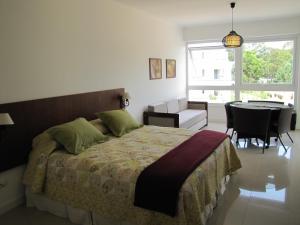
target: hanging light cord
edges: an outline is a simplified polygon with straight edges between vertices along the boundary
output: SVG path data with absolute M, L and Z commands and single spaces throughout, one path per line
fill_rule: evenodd
M 233 30 L 233 7 L 232 9 L 232 32 Z
M 230 6 L 231 4 L 232 14 L 232 32 L 233 30 L 233 10 L 235 6 L 235 2 L 231 2 Z

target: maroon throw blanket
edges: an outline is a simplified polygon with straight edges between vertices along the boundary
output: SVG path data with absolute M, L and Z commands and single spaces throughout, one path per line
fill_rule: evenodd
M 138 177 L 135 189 L 135 198 L 134 205 L 140 207 L 160 212 L 172 216 L 176 216 L 178 202 L 179 192 L 183 184 L 189 175 L 207 158 L 208 158 L 227 136 L 226 134 L 214 131 L 204 130 L 194 135 L 189 139 L 182 143 L 153 163 L 144 169 Z

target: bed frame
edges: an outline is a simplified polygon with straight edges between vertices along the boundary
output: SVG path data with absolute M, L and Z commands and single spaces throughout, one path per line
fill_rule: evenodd
M 3 104 L 0 104 L 0 113 L 9 113 L 16 125 L 8 126 L 0 143 L 0 172 L 6 170 L 10 169 L 19 165 L 26 163 L 31 147 L 32 139 L 37 135 L 52 126 L 73 120 L 79 117 L 83 117 L 89 120 L 95 119 L 96 117 L 95 113 L 97 112 L 116 109 L 120 109 L 121 107 L 120 97 L 124 94 L 124 88 L 78 94 L 56 97 L 19 102 Z

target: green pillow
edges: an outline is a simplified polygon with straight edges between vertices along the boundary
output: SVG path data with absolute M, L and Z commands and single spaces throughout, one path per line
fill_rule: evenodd
M 109 138 L 104 135 L 96 128 L 92 125 L 84 118 L 78 118 L 76 120 L 50 128 L 48 131 L 51 136 L 59 143 L 64 146 L 67 151 L 73 154 L 79 154 L 87 148 L 97 143 L 105 142 Z
M 126 110 L 111 110 L 113 111 L 108 111 L 97 113 L 97 115 L 103 122 L 111 131 L 115 136 L 119 137 L 129 132 L 142 126 L 142 125 L 137 122 Z

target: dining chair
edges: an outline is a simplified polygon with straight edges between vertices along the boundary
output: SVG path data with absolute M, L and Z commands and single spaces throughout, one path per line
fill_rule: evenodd
M 292 112 L 291 123 L 290 128 L 291 130 L 295 130 L 296 128 L 297 114 L 293 104 L 289 103 L 288 104 L 289 107 L 293 108 Z
M 240 101 L 233 101 L 229 102 L 225 103 L 225 104 L 226 118 L 227 124 L 226 122 L 227 129 L 225 133 L 227 134 L 228 130 L 232 128 L 233 128 L 233 120 L 232 109 L 231 104 L 238 102 L 242 102 Z M 230 137 L 232 137 L 234 131 L 232 129 L 232 133 Z
M 254 109 L 244 108 L 232 107 L 233 117 L 233 122 L 234 130 L 237 134 L 237 143 L 240 137 L 241 138 L 257 138 L 262 140 L 263 142 L 263 146 L 262 153 L 264 153 L 264 150 L 266 146 L 267 141 L 269 138 L 269 132 L 271 116 L 271 110 L 269 109 Z
M 292 143 L 293 143 L 293 139 L 291 137 L 288 132 L 290 131 L 291 126 L 291 121 L 293 110 L 292 106 L 288 108 L 284 108 L 280 109 L 280 112 L 279 116 L 278 121 L 273 122 L 273 123 L 271 126 L 270 135 L 273 136 L 277 137 L 280 141 L 281 144 L 285 150 L 286 152 L 287 150 L 281 138 L 281 135 L 285 133 L 286 133 Z
M 274 101 L 260 100 L 248 100 L 248 102 L 252 102 L 263 103 L 273 103 L 282 104 L 283 106 L 284 102 L 278 101 Z

